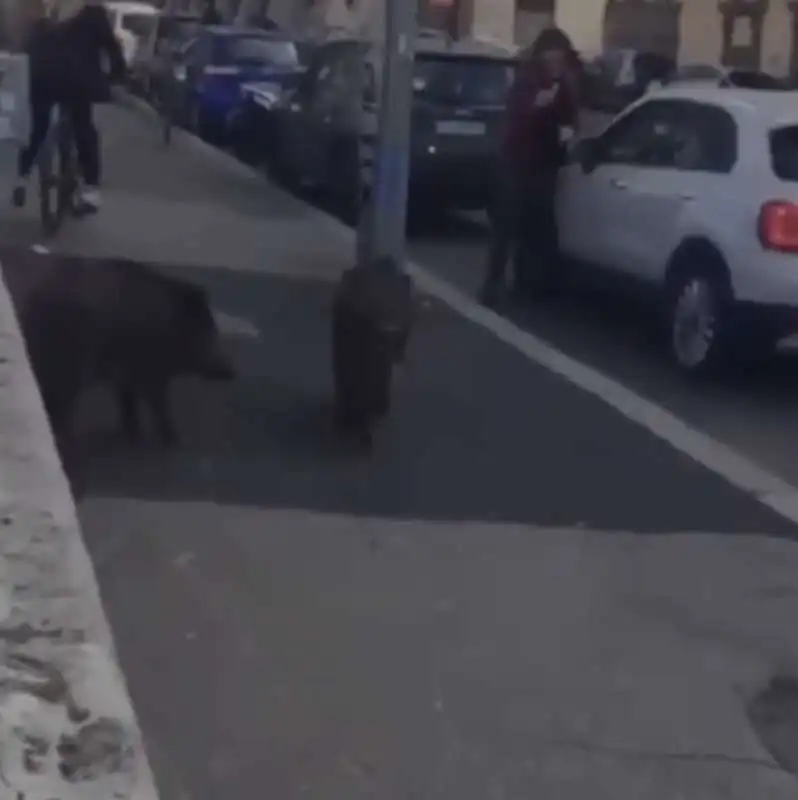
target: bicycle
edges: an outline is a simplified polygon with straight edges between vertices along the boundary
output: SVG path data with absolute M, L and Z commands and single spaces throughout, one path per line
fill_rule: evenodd
M 37 159 L 37 166 L 39 182 L 40 217 L 44 234 L 53 237 L 60 229 L 67 214 L 77 215 L 78 210 L 75 198 L 79 183 L 76 164 L 72 126 L 68 117 L 59 105 L 53 111 L 55 117 Z
M 154 99 L 161 127 L 161 135 L 162 143 L 167 147 L 171 144 L 173 123 L 173 112 L 172 105 L 167 98 L 168 92 L 166 89 L 166 80 L 164 77 L 159 83 L 159 88 Z

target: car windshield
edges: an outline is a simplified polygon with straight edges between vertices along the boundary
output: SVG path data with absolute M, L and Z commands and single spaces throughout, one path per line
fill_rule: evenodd
M 653 53 L 640 53 L 635 56 L 634 63 L 635 76 L 638 81 L 645 84 L 655 80 L 660 81 L 665 81 L 673 69 L 673 62 L 668 57 Z
M 773 76 L 763 72 L 735 70 L 729 73 L 729 81 L 732 85 L 740 88 L 744 88 L 764 90 L 780 90 L 786 88 L 778 79 Z
M 161 20 L 160 37 L 168 40 L 177 46 L 186 44 L 197 36 L 202 26 L 200 20 L 192 18 L 190 19 L 170 18 L 166 17 Z
M 300 62 L 297 50 L 293 42 L 288 40 L 274 39 L 261 36 L 224 36 L 219 38 L 216 50 L 216 62 L 220 64 L 239 64 L 273 65 L 287 67 L 294 67 L 299 66 Z
M 152 30 L 155 24 L 156 16 L 152 14 L 132 13 L 128 13 L 121 16 L 121 27 L 141 39 L 146 38 Z
M 513 77 L 514 68 L 512 62 L 493 59 L 463 59 L 447 57 L 441 58 L 416 58 L 413 86 L 416 97 L 433 103 L 462 106 L 503 106 L 507 92 Z
M 770 143 L 771 163 L 774 174 L 781 180 L 791 182 L 798 182 L 798 126 L 787 126 L 775 129 L 770 132 Z
M 306 67 L 308 66 L 316 48 L 311 42 L 295 42 L 294 44 L 300 65 Z
M 692 81 L 697 79 L 697 81 L 718 79 L 720 76 L 718 69 L 710 65 L 689 65 L 678 68 L 675 75 L 676 80 Z

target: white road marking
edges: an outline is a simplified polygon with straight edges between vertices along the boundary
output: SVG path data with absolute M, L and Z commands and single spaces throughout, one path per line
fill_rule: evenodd
M 645 429 L 742 491 L 753 496 L 783 518 L 798 524 L 798 488 L 741 453 L 689 424 L 661 406 L 633 391 L 614 379 L 559 350 L 544 340 L 521 329 L 503 317 L 482 306 L 466 294 L 417 263 L 407 261 L 406 268 L 420 289 L 444 303 L 465 318 L 487 330 L 530 360 L 548 369 L 574 385 L 600 399 L 627 419 Z M 187 133 L 183 140 L 218 164 L 226 163 L 230 171 L 252 180 L 268 181 L 259 171 L 238 161 L 231 155 Z M 349 245 L 355 246 L 356 234 L 339 220 L 315 207 L 306 204 L 309 215 Z M 291 196 L 290 202 L 301 202 Z
M 614 379 L 559 350 L 544 340 L 525 331 L 505 318 L 479 304 L 466 294 L 417 263 L 407 261 L 406 268 L 421 290 L 436 298 L 467 319 L 489 331 L 506 344 L 514 348 L 530 360 L 548 369 L 574 385 L 600 399 L 630 421 L 642 427 L 742 491 L 750 495 L 782 517 L 798 525 L 798 488 L 741 453 L 681 419 L 663 407 L 635 392 Z M 333 217 L 309 205 L 310 212 L 339 238 L 354 246 L 356 239 L 355 232 Z

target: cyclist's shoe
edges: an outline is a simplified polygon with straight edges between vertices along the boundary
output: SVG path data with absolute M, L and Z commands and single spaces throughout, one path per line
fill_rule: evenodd
M 19 183 L 13 187 L 11 199 L 12 205 L 17 208 L 23 208 L 26 202 L 26 185 L 23 183 Z
M 79 208 L 85 213 L 93 213 L 99 210 L 101 203 L 100 191 L 97 187 L 87 186 L 80 191 L 79 198 Z

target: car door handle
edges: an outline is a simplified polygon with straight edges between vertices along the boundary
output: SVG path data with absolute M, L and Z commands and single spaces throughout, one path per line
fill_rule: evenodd
M 612 179 L 610 182 L 612 187 L 619 190 L 626 190 L 629 188 L 627 183 L 618 179 Z
M 686 202 L 690 202 L 695 200 L 695 196 L 689 193 L 678 193 L 677 198 L 681 201 Z

